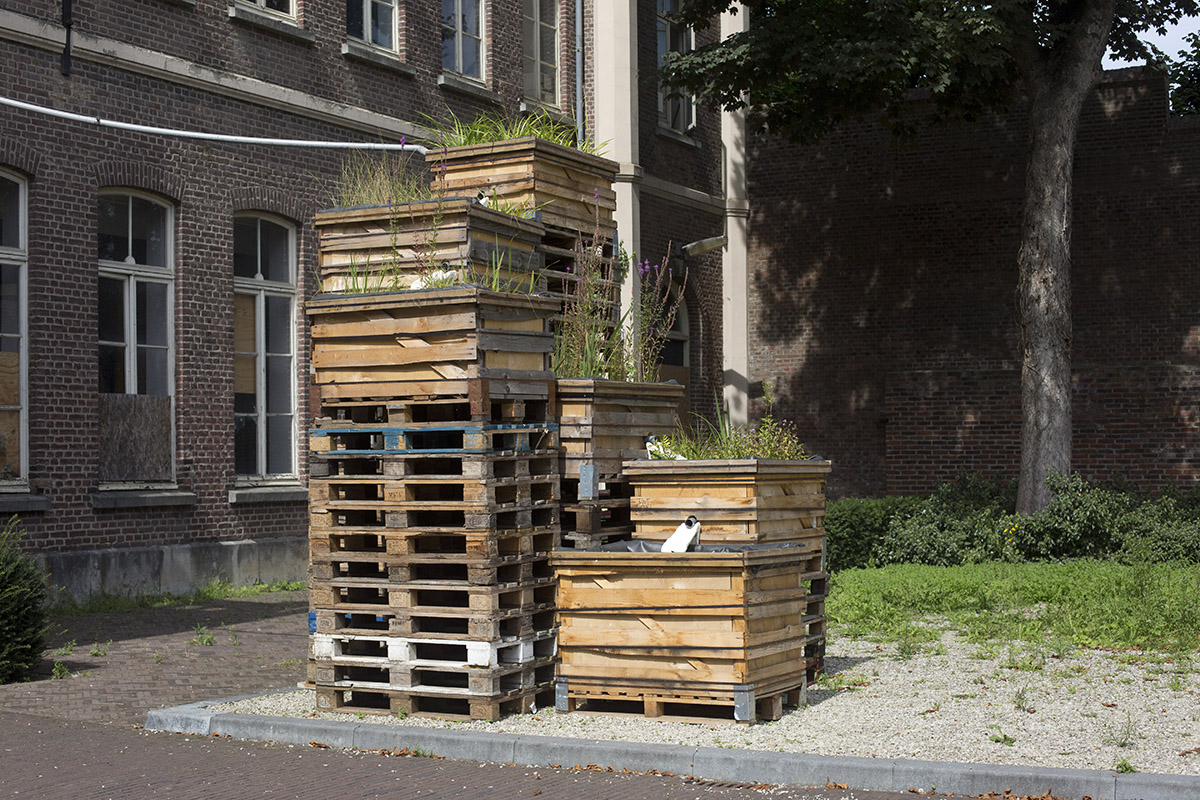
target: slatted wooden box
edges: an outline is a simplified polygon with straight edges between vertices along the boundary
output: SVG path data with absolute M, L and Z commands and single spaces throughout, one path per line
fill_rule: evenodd
M 532 137 L 490 143 L 432 150 L 425 157 L 434 176 L 432 188 L 449 196 L 470 195 L 482 190 L 486 197 L 516 208 L 537 211 L 543 223 L 591 236 L 598 224 L 602 238 L 611 235 L 616 202 L 612 186 L 619 164 L 608 159 Z
M 553 340 L 548 321 L 558 308 L 557 299 L 461 286 L 445 289 L 353 295 L 318 295 L 306 304 L 312 327 L 314 379 L 323 400 L 411 396 L 435 390 L 438 383 L 479 378 L 548 380 Z
M 561 471 L 564 478 L 579 479 L 578 497 L 566 500 L 589 500 L 596 497 L 596 482 L 622 475 L 622 463 L 631 459 L 646 458 L 646 436 L 665 435 L 675 429 L 677 409 L 685 387 L 672 383 L 627 382 L 593 379 L 560 379 L 556 382 L 559 413 L 558 419 L 562 452 Z
M 546 230 L 539 222 L 506 214 L 466 198 L 454 197 L 441 200 L 323 210 L 314 214 L 314 225 L 318 233 L 318 263 L 322 293 L 397 290 L 409 289 L 421 275 L 437 271 L 446 273 L 446 280 L 455 283 L 540 290 L 544 289 L 544 257 L 539 248 Z
M 701 543 L 729 543 L 752 544 L 795 541 L 806 541 L 817 547 L 823 546 L 825 506 L 824 483 L 832 465 L 827 461 L 786 461 L 748 459 L 740 460 L 647 460 L 624 463 L 622 472 L 633 488 L 631 511 L 636 537 L 660 542 L 665 540 L 685 518 L 693 514 L 701 522 Z
M 597 551 L 561 550 L 551 555 L 558 579 L 559 652 L 561 657 L 556 702 L 559 711 L 575 710 L 580 702 L 639 701 L 647 717 L 673 711 L 668 704 L 727 706 L 736 721 L 753 721 L 756 709 L 764 700 L 775 699 L 776 710 L 786 693 L 794 703 L 815 674 L 806 652 L 811 622 L 807 612 L 806 583 L 819 578 L 819 553 L 806 543 L 771 546 L 729 546 L 730 552 L 694 552 L 664 555 L 651 543 L 647 552 L 629 552 L 644 543 L 638 541 L 613 544 Z

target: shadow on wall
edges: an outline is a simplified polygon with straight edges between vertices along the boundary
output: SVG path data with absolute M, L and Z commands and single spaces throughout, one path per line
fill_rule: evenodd
M 810 450 L 834 461 L 830 496 L 923 492 L 963 470 L 1014 476 L 1019 462 L 1019 330 L 1015 303 L 1025 135 L 1023 114 L 1013 113 L 966 126 L 931 128 L 901 142 L 871 125 L 846 126 L 817 147 L 801 147 L 762 137 L 753 141 L 751 160 L 751 376 L 776 381 L 778 414 L 794 420 Z M 1075 465 L 1089 478 L 1108 478 L 1114 470 L 1142 485 L 1200 478 L 1196 395 L 1200 317 L 1200 236 L 1183 215 L 1200 207 L 1200 126 L 1175 126 L 1166 116 L 1165 84 L 1140 78 L 1103 84 L 1083 114 L 1076 168 L 1073 271 L 1075 328 Z

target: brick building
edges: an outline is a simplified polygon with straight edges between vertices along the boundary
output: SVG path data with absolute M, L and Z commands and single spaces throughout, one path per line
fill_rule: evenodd
M 962 127 L 927 127 L 911 140 L 899 141 L 872 125 L 849 126 L 811 149 L 755 139 L 750 157 L 749 375 L 776 381 L 780 397 L 777 413 L 795 420 L 811 449 L 834 461 L 830 495 L 926 492 L 963 469 L 1004 477 L 1015 477 L 1019 465 L 1020 363 L 1015 297 L 1023 177 L 1024 117 L 1014 112 Z M 1200 231 L 1194 221 L 1200 208 L 1200 118 L 1170 118 L 1165 80 L 1135 68 L 1106 73 L 1083 111 L 1075 164 L 1073 248 L 1074 468 L 1091 480 L 1123 479 L 1145 487 L 1200 484 Z
M 544 110 L 581 125 L 619 165 L 617 222 L 623 245 L 654 261 L 676 246 L 724 237 L 683 257 L 690 273 L 667 373 L 689 384 L 692 408 L 705 409 L 723 388 L 735 420 L 750 416 L 752 387 L 768 378 L 779 390 L 778 414 L 795 419 L 812 450 L 834 460 L 833 494 L 923 490 L 963 466 L 1002 473 L 1015 467 L 1018 418 L 1013 303 L 1022 132 L 1019 113 L 960 129 L 932 129 L 903 144 L 866 125 L 848 129 L 814 149 L 747 137 L 740 117 L 694 109 L 688 99 L 663 95 L 654 76 L 659 52 L 745 25 L 745 14 L 693 34 L 660 17 L 673 0 L 451 0 L 453 15 L 433 0 L 85 0 L 74 2 L 69 37 L 60 4 L 13 0 L 0 9 L 0 477 L 0 513 L 16 513 L 68 593 L 180 591 L 221 573 L 240 582 L 302 576 L 305 558 L 309 346 L 302 306 L 314 290 L 313 211 L 326 206 L 344 153 L 334 149 L 195 139 L 66 119 L 3 101 L 145 126 L 267 139 L 379 142 L 420 139 L 425 118 Z M 1183 222 L 1199 203 L 1198 127 L 1167 118 L 1162 84 L 1122 72 L 1100 87 L 1082 126 L 1076 185 L 1076 463 L 1094 475 L 1113 469 L 1147 483 L 1197 480 L 1198 245 L 1196 227 Z
M 185 138 L 55 117 L 29 106 L 145 126 L 267 139 L 386 142 L 418 138 L 425 116 L 469 119 L 486 112 L 514 115 L 544 109 L 567 120 L 584 118 L 622 166 L 621 240 L 629 250 L 656 259 L 670 241 L 686 242 L 721 233 L 724 206 L 720 184 L 721 118 L 670 98 L 661 106 L 654 75 L 658 42 L 655 3 L 554 0 L 457 0 L 453 15 L 431 0 L 92 0 L 74 3 L 69 36 L 61 4 L 15 0 L 0 10 L 0 97 L 28 106 L 0 105 L 0 513 L 20 515 L 30 547 L 44 554 L 57 582 L 78 598 L 92 593 L 181 591 L 221 573 L 240 582 L 302 577 L 306 558 L 307 337 L 302 301 L 314 291 L 313 211 L 326 206 L 344 154 L 339 150 Z M 686 296 L 691 337 L 682 369 L 697 396 L 711 395 L 720 382 L 720 255 L 694 258 Z M 594 80 L 622 73 L 625 84 L 597 90 Z

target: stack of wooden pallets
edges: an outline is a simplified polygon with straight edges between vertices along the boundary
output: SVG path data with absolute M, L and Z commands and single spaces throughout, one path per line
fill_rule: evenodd
M 311 595 L 316 617 L 308 675 L 316 690 L 318 708 L 484 719 L 550 702 L 556 656 L 554 609 L 555 579 L 547 558 L 559 534 L 559 486 L 554 384 L 546 364 L 552 344 L 548 321 L 558 307 L 553 299 L 460 287 L 442 290 L 318 298 L 311 303 L 315 380 L 321 395 L 321 415 L 310 434 Z

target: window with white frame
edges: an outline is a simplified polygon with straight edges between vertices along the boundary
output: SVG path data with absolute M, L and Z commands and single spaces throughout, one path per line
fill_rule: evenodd
M 384 49 L 396 50 L 398 39 L 396 28 L 397 18 L 396 0 L 346 0 L 347 18 L 347 35 Z
M 0 485 L 19 482 L 24 485 L 27 474 L 28 409 L 27 398 L 26 276 L 28 263 L 27 228 L 27 183 L 13 174 L 0 171 Z
M 294 229 L 280 221 L 261 215 L 240 215 L 234 218 L 234 374 L 235 470 L 239 478 L 251 480 L 295 475 L 295 423 L 295 256 Z
M 679 9 L 679 0 L 657 0 L 658 13 L 657 22 L 657 47 L 659 67 L 663 64 L 668 53 L 686 53 L 692 51 L 692 30 L 671 18 Z M 686 132 L 694 125 L 694 105 L 691 97 L 680 90 L 660 83 L 658 102 L 660 124 L 675 131 Z
M 294 0 L 237 0 L 247 5 L 254 6 L 265 11 L 271 12 L 291 18 L 295 18 L 295 7 Z
M 138 194 L 102 194 L 99 204 L 99 250 L 100 268 L 98 318 L 100 392 L 165 396 L 171 393 L 172 294 L 173 282 L 170 247 L 171 208 L 161 203 Z
M 442 66 L 444 70 L 477 79 L 484 78 L 482 0 L 442 0 Z
M 173 317 L 174 278 L 173 209 L 168 204 L 141 193 L 121 190 L 104 190 L 98 201 L 98 389 L 100 393 L 100 477 L 102 482 L 170 481 L 174 479 L 173 402 L 174 388 Z
M 554 107 L 558 104 L 558 0 L 524 0 L 523 17 L 524 61 L 524 92 L 526 97 Z

